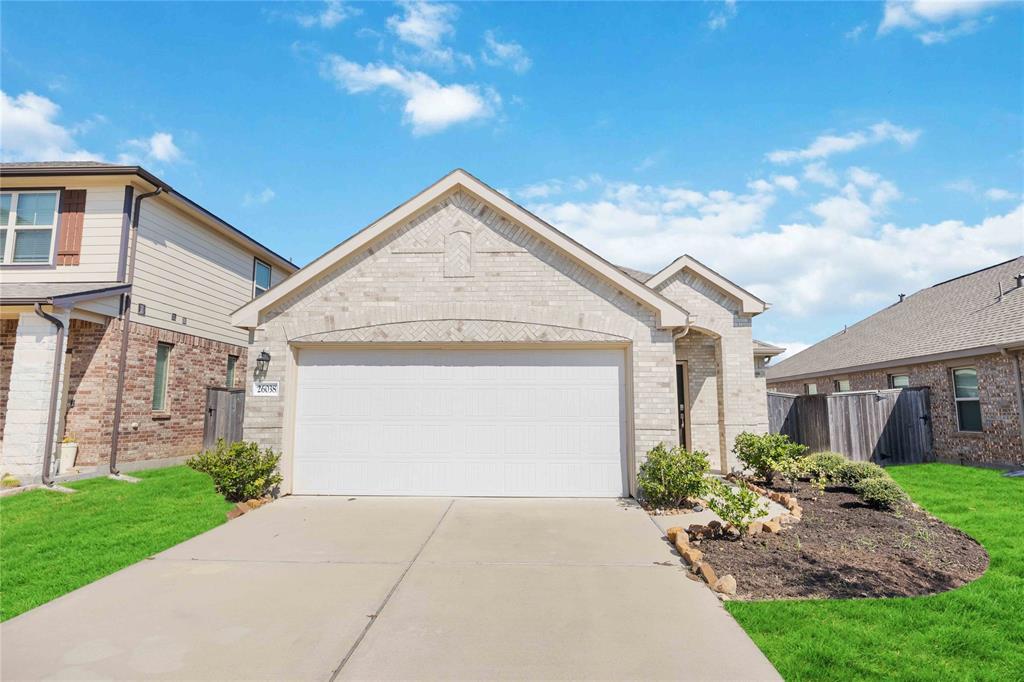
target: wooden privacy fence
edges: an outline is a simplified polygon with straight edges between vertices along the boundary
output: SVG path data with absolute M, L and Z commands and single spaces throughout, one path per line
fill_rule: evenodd
M 244 412 L 245 389 L 235 389 L 211 387 L 207 389 L 206 411 L 204 429 L 204 449 L 208 449 L 214 446 L 219 439 L 224 439 L 228 444 L 242 439 L 242 428 Z
M 831 450 L 842 454 L 853 460 L 867 460 L 885 464 L 922 462 L 932 458 L 932 441 L 929 388 L 924 387 L 850 392 L 828 395 L 797 395 L 768 392 L 769 423 L 771 432 L 784 434 L 816 451 Z

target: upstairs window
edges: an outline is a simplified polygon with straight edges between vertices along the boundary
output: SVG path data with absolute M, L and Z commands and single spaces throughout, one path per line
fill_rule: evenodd
M 253 298 L 259 297 L 269 289 L 271 285 L 271 266 L 257 259 L 254 260 L 253 283 Z
M 889 376 L 889 388 L 906 388 L 910 386 L 909 375 L 901 374 L 893 374 Z
M 57 222 L 58 192 L 53 191 L 47 192 L 7 192 L 0 194 L 0 263 L 9 264 L 49 264 L 52 258 L 54 234 Z
M 817 383 L 804 383 L 804 395 L 815 395 L 818 393 L 817 388 Z
M 979 386 L 976 368 L 958 368 L 952 370 L 954 396 L 959 430 L 967 432 L 982 432 L 982 421 L 980 405 Z
M 834 381 L 834 392 L 847 392 L 851 391 L 851 383 L 849 379 L 839 379 Z

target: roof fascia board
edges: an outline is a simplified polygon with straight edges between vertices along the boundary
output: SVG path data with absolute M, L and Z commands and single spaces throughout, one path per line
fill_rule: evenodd
M 755 315 L 764 312 L 769 308 L 769 304 L 726 278 L 707 266 L 688 255 L 684 254 L 657 273 L 645 282 L 645 286 L 655 289 L 664 283 L 678 272 L 688 269 L 711 283 L 728 294 L 740 300 L 742 313 Z
M 140 166 L 108 166 L 100 167 L 13 168 L 0 170 L 0 179 L 7 178 L 45 177 L 50 178 L 63 177 L 124 176 L 128 178 L 137 178 L 143 182 L 148 192 L 159 187 L 164 189 L 163 200 L 173 199 L 185 212 L 199 219 L 205 224 L 236 242 L 254 250 L 286 271 L 293 272 L 297 270 L 298 266 L 254 239 L 242 231 L 179 192 L 162 180 Z
M 1019 348 L 1024 348 L 1023 344 L 995 345 L 983 346 L 934 354 L 915 356 L 880 362 L 788 375 L 767 377 L 769 383 L 822 377 L 898 367 L 965 358 L 970 357 L 1000 353 L 1004 350 L 1015 350 Z M 769 367 L 768 372 L 773 368 Z
M 339 244 L 258 298 L 238 309 L 232 316 L 232 325 L 247 328 L 258 326 L 259 313 L 335 266 L 345 258 L 361 250 L 399 224 L 410 219 L 446 194 L 460 187 L 475 195 L 506 215 L 510 219 L 525 226 L 622 290 L 627 292 L 658 314 L 659 325 L 665 327 L 687 326 L 690 322 L 689 313 L 656 292 L 633 280 L 606 261 L 583 247 L 499 193 L 461 169 L 454 171 Z

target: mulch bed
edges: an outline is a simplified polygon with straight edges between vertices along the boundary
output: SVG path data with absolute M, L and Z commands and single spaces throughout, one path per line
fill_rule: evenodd
M 823 494 L 807 482 L 798 486 L 796 494 L 803 509 L 802 522 L 786 526 L 780 535 L 763 534 L 734 541 L 719 539 L 700 541 L 699 548 L 718 575 L 732 574 L 737 580 L 737 599 L 901 597 L 948 591 L 980 577 L 988 566 L 988 554 L 975 540 L 913 506 L 905 506 L 898 515 L 868 508 L 848 489 L 830 488 Z M 789 486 L 773 488 L 790 494 Z

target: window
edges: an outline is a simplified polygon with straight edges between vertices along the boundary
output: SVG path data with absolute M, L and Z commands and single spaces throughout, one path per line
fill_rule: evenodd
M 834 381 L 834 392 L 847 392 L 851 390 L 851 384 L 849 379 L 839 379 Z
M 815 395 L 818 393 L 817 388 L 817 383 L 804 383 L 804 395 Z
M 905 388 L 910 386 L 909 375 L 901 374 L 893 374 L 889 376 L 889 388 Z
M 253 283 L 253 298 L 258 297 L 267 291 L 271 285 L 271 266 L 257 259 L 254 260 Z
M 959 368 L 952 370 L 954 393 L 954 398 L 957 414 L 959 431 L 982 432 L 982 425 L 977 372 L 975 368 Z
M 153 385 L 152 408 L 155 411 L 166 411 L 168 377 L 169 371 L 169 362 L 172 345 L 165 343 L 157 343 L 156 364 Z
M 8 264 L 50 264 L 57 217 L 58 194 L 55 190 L 47 192 L 13 192 L 0 194 L 0 262 Z
M 235 369 L 237 364 L 238 356 L 232 355 L 228 355 L 227 360 L 227 365 L 226 386 L 229 388 L 234 388 Z

